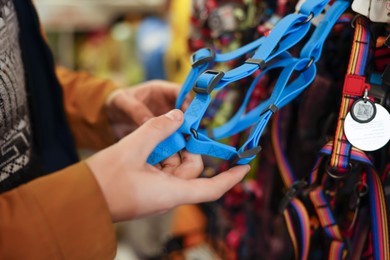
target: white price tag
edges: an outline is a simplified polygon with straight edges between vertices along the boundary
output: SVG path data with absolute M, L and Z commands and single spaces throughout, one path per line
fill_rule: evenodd
M 352 4 L 352 8 L 354 11 L 367 17 L 372 21 L 375 22 L 390 23 L 390 1 L 388 0 L 354 0 Z
M 367 17 L 369 16 L 370 4 L 370 0 L 354 0 L 352 4 L 352 10 L 356 12 Z
M 390 23 L 390 1 L 388 0 L 371 0 L 371 3 L 369 17 L 370 20 L 375 22 Z
M 376 108 L 376 114 L 374 119 L 367 123 L 359 123 L 353 119 L 349 112 L 344 122 L 344 131 L 347 138 L 350 143 L 354 146 L 364 151 L 373 151 L 377 150 L 386 145 L 390 138 L 390 115 L 386 109 L 380 105 L 375 104 Z

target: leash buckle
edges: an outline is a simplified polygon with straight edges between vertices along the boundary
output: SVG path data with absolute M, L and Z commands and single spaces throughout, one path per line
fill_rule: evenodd
M 204 74 L 212 74 L 214 75 L 212 79 L 208 84 L 206 88 L 198 87 L 197 85 L 198 81 L 196 82 L 195 83 L 193 87 L 193 91 L 198 94 L 210 94 L 215 87 L 225 74 L 221 71 L 209 70 L 204 71 L 201 76 Z
M 279 207 L 279 211 L 281 215 L 285 209 L 291 201 L 293 199 L 301 193 L 303 189 L 307 186 L 307 182 L 302 180 L 301 180 L 293 183 L 290 188 L 286 193 L 282 200 L 281 201 Z
M 259 153 L 262 149 L 261 145 L 256 147 L 252 148 L 242 152 L 236 155 L 232 161 L 231 165 L 236 165 L 237 163 L 240 159 L 249 158 Z
M 213 61 L 215 58 L 215 53 L 212 48 L 206 47 L 208 48 L 204 48 L 201 50 L 207 50 L 211 53 L 210 54 L 209 56 L 202 57 L 196 60 L 195 59 L 196 52 L 192 54 L 190 59 L 192 64 L 191 64 L 193 68 L 204 64 L 208 62 Z
M 336 168 L 331 166 L 330 164 L 330 160 L 328 160 L 326 166 L 326 172 L 331 178 L 341 180 L 339 179 L 344 179 L 346 178 L 348 173 L 352 170 L 353 167 L 351 162 L 348 163 L 348 167 L 344 169 L 340 168 Z

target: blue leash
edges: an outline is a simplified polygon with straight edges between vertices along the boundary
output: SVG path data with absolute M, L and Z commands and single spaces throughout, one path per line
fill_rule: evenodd
M 269 120 L 274 113 L 297 97 L 314 79 L 316 75 L 316 68 L 315 64 L 320 58 L 323 46 L 328 35 L 340 16 L 350 5 L 349 1 L 341 0 L 334 2 L 305 45 L 302 49 L 298 58 L 292 57 L 287 50 L 296 45 L 308 32 L 311 25 L 310 20 L 321 13 L 330 0 L 307 0 L 301 7 L 300 12 L 286 16 L 277 24 L 267 37 L 263 37 L 232 52 L 224 54 L 216 54 L 209 48 L 200 49 L 192 57 L 193 67 L 184 83 L 175 107 L 180 107 L 185 98 L 192 89 L 196 94 L 184 116 L 184 123 L 177 131 L 158 145 L 148 158 L 148 163 L 154 165 L 185 148 L 191 153 L 208 155 L 226 160 L 232 160 L 237 164 L 248 164 L 261 149 L 258 145 L 261 136 Z M 253 81 L 242 104 L 235 115 L 224 125 L 211 130 L 199 129 L 199 125 L 212 99 L 210 93 L 214 90 L 219 90 L 231 83 L 251 75 L 259 69 L 263 70 Z M 282 70 L 269 99 L 259 105 L 244 115 L 251 94 L 260 78 L 274 69 Z M 254 51 L 253 56 L 245 61 L 242 65 L 227 72 L 208 70 L 211 65 L 232 60 Z M 238 149 L 215 141 L 235 134 L 252 127 L 247 141 Z M 292 75 L 298 76 L 290 82 Z

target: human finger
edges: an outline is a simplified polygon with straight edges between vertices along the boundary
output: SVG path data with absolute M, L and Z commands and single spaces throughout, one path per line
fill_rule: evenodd
M 155 88 L 158 88 L 158 91 L 155 93 L 161 93 L 165 98 L 169 100 L 176 99 L 180 91 L 181 85 L 178 84 L 173 82 L 160 80 L 159 80 L 152 81 L 152 83 Z
M 204 168 L 203 161 L 201 155 L 197 154 L 193 154 L 187 151 L 188 150 L 184 150 L 182 151 L 181 152 L 181 162 L 180 166 L 177 167 L 174 172 L 174 175 L 183 179 L 193 179 L 199 177 L 199 176 L 202 172 Z
M 146 159 L 158 144 L 167 138 L 179 128 L 183 122 L 184 116 L 180 110 L 174 109 L 167 113 L 158 117 L 153 118 L 144 123 L 142 126 L 137 129 L 130 135 L 121 140 L 122 145 L 132 147 L 137 147 L 136 151 L 139 156 Z
M 172 109 L 175 103 L 180 91 L 180 86 L 179 84 L 161 80 L 154 80 L 148 82 L 143 85 L 144 89 L 149 91 L 149 95 L 145 96 L 145 103 L 149 103 L 152 111 L 158 112 L 161 114 L 165 112 L 164 109 Z M 141 95 L 140 91 L 138 94 Z M 160 112 L 162 110 L 163 112 Z
M 154 115 L 147 106 L 143 103 L 135 99 L 133 99 L 130 105 L 127 105 L 123 106 L 123 110 L 137 125 L 141 125 L 148 120 L 153 117 L 154 117 Z
M 173 174 L 177 168 L 181 165 L 182 161 L 181 157 L 179 153 L 176 153 L 166 159 L 164 161 L 160 162 L 161 168 L 160 167 L 161 171 L 162 171 L 169 174 Z
M 187 96 L 184 100 L 181 106 L 181 109 L 184 111 L 186 111 L 190 105 L 192 101 L 192 97 L 189 95 L 187 95 Z
M 187 181 L 185 185 L 181 185 L 180 189 L 182 189 L 182 193 L 179 199 L 179 204 L 191 204 L 205 202 L 214 201 L 218 199 L 235 185 L 241 181 L 250 170 L 250 165 L 239 165 L 241 166 L 236 166 L 211 178 L 199 178 Z

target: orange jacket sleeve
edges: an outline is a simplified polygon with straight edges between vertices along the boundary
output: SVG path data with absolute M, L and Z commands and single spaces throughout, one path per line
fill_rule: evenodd
M 37 179 L 1 195 L 0 200 L 0 259 L 114 259 L 116 248 L 116 238 L 106 202 L 96 181 L 85 162 L 81 162 L 45 177 Z
M 79 148 L 101 149 L 115 142 L 116 138 L 109 124 L 108 119 L 104 110 L 104 103 L 107 97 L 117 86 L 114 82 L 97 78 L 85 72 L 76 72 L 68 70 L 62 67 L 57 67 L 56 70 L 58 78 L 63 89 L 64 97 L 64 103 L 65 109 L 72 133 L 75 138 L 76 144 Z

